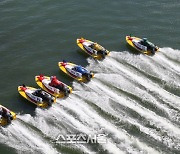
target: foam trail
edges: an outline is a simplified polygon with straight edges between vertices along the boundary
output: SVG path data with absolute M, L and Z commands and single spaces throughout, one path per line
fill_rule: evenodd
M 117 88 L 122 89 L 127 92 L 134 95 L 139 97 L 142 101 L 147 101 L 157 108 L 159 110 L 163 111 L 164 114 L 169 116 L 170 119 L 178 122 L 178 119 L 173 116 L 180 117 L 176 110 L 175 112 L 173 109 L 169 109 L 166 105 L 162 104 L 159 103 L 156 98 L 155 98 L 147 92 L 146 91 L 141 89 L 134 85 L 125 78 L 122 77 L 122 76 L 114 74 L 105 74 L 101 73 L 96 75 L 96 78 L 102 81 L 106 84 L 111 84 L 111 86 L 113 86 Z M 156 114 L 158 114 L 157 111 Z M 122 82 L 117 82 L 120 81 Z
M 56 108 L 57 112 L 60 112 L 58 113 L 62 115 L 61 116 L 65 117 L 68 122 L 71 123 L 72 127 L 76 128 L 79 131 L 89 135 L 90 134 L 94 135 L 93 134 L 97 132 L 92 128 L 94 127 L 89 127 L 85 125 L 79 121 L 77 120 L 72 116 L 66 113 L 65 111 L 61 110 L 60 110 Z M 107 150 L 112 153 L 120 153 L 124 152 L 122 151 L 114 144 L 112 142 L 109 138 L 108 141 L 106 144 L 101 144 L 103 148 Z M 76 109 L 78 108 L 73 106 L 73 109 L 79 113 L 81 110 L 78 109 L 80 108 Z M 114 146 L 113 147 L 115 148 L 111 149 L 113 148 L 108 149 L 107 146 L 110 147 Z M 63 103 L 63 105 L 68 105 L 69 103 Z M 72 107 L 70 103 L 69 107 L 71 106 Z M 93 122 L 92 120 L 91 122 Z
M 73 133 L 74 129 L 78 130 L 78 131 L 83 132 L 87 134 L 93 134 L 91 133 L 95 131 L 92 129 L 90 129 L 82 124 L 82 123 L 75 119 L 70 115 L 64 111 L 63 111 L 61 107 L 59 109 L 58 105 L 53 105 L 57 107 L 55 107 L 49 108 L 51 109 L 45 111 L 40 109 L 37 109 L 36 112 L 38 113 L 36 117 L 35 118 L 30 116 L 31 115 L 26 115 L 20 118 L 23 120 L 33 125 L 38 128 L 44 128 L 40 130 L 44 133 L 42 134 L 44 134 L 53 139 L 54 139 L 60 134 L 66 134 Z M 47 120 L 47 116 L 48 117 L 52 120 L 54 120 L 50 117 L 57 117 L 55 122 L 53 123 L 58 123 L 59 125 L 59 121 L 63 121 L 63 123 L 69 123 L 70 131 L 63 130 L 57 129 L 55 130 L 53 126 L 51 127 L 49 124 L 47 127 L 47 123 L 41 121 Z M 110 147 L 115 147 L 117 148 L 111 149 L 107 149 L 105 145 L 103 143 L 102 145 L 104 149 L 106 149 L 111 152 L 115 152 L 119 151 L 119 153 L 122 153 L 122 151 L 113 144 L 110 140 L 109 141 L 107 144 Z M 78 149 L 85 151 L 83 152 L 91 151 L 84 146 L 82 149 L 82 145 L 71 145 L 71 147 L 80 148 Z M 65 102 L 68 104 L 69 104 L 69 102 Z M 48 129 L 45 128 L 48 127 Z M 59 102 L 58 99 L 57 101 Z M 72 127 L 73 129 L 71 129 Z M 27 118 L 28 117 L 30 118 Z
M 139 71 L 139 72 L 143 78 L 147 78 L 151 79 L 151 77 L 155 77 L 161 81 L 166 81 L 166 84 L 170 84 L 168 85 L 172 87 L 180 87 L 180 76 L 170 68 L 170 70 L 168 66 L 165 70 L 165 68 L 166 64 L 161 61 L 154 59 L 158 59 L 156 57 L 150 58 L 149 57 L 140 55 L 135 57 L 130 54 L 127 52 L 120 53 L 116 52 L 113 52 L 111 55 L 112 57 L 121 63 L 123 62 L 124 65 L 127 65 L 127 67 L 132 66 L 130 67 L 134 67 L 135 70 L 133 71 Z M 161 57 L 160 55 L 157 57 Z M 147 76 L 148 75 L 150 76 Z
M 179 66 L 176 66 L 178 65 L 173 63 L 167 59 L 161 54 L 162 55 L 159 55 L 155 56 L 154 60 L 162 62 L 167 65 L 168 68 L 168 66 L 173 70 L 179 75 L 180 75 L 180 71 Z
M 136 143 L 140 149 L 142 149 L 139 147 L 145 147 L 142 150 L 146 150 L 155 152 L 155 150 L 142 143 L 137 140 L 139 139 L 135 139 L 131 136 L 130 138 L 123 130 L 120 130 L 114 127 L 112 124 L 105 120 L 96 113 L 92 111 L 94 110 L 89 106 L 85 105 L 85 103 L 84 101 L 77 98 L 73 96 L 73 100 L 70 104 L 68 103 L 63 103 L 63 106 L 65 106 L 72 110 L 76 111 L 77 109 L 79 116 L 81 116 L 81 121 L 83 117 L 84 118 L 83 120 L 85 120 L 87 121 L 88 118 L 85 118 L 84 117 L 88 115 L 88 116 L 92 118 L 88 120 L 91 120 L 87 122 L 85 122 L 91 126 L 89 127 L 98 127 L 97 123 L 99 124 L 99 128 L 103 128 L 102 127 L 112 133 L 115 134 L 116 138 L 120 138 L 119 139 L 124 141 L 126 146 L 122 145 L 124 147 L 128 147 L 130 148 L 127 149 L 132 150 L 132 147 L 133 143 Z M 92 121 L 91 119 L 92 119 L 96 121 L 94 122 Z M 71 100 L 67 101 L 70 102 L 70 101 Z M 78 109 L 82 109 L 80 110 L 78 110 Z M 94 124 L 93 125 L 93 126 L 90 125 Z
M 166 103 L 170 103 L 169 104 L 174 106 L 174 108 L 178 108 L 180 111 L 180 104 L 177 102 L 180 102 L 180 98 L 166 91 L 160 87 L 156 84 L 152 82 L 148 79 L 143 78 L 137 75 L 136 75 L 135 71 L 133 74 L 132 71 L 133 70 L 128 70 L 126 66 L 126 69 L 125 66 L 124 66 L 116 61 L 116 60 L 109 58 L 107 61 L 109 62 L 107 63 L 113 67 L 111 68 L 118 69 L 120 74 L 126 74 L 127 77 L 131 78 L 131 79 L 139 84 L 141 84 L 141 85 L 146 87 L 146 88 L 150 90 L 148 91 L 153 91 L 157 93 L 158 95 L 159 93 L 159 97 L 161 97 Z M 117 70 L 116 72 L 118 72 Z
M 162 126 L 168 128 L 167 130 L 171 131 L 174 130 L 174 132 L 176 135 L 180 135 L 180 130 L 165 119 L 160 117 L 156 115 L 151 111 L 146 109 L 145 108 L 140 106 L 140 105 L 133 101 L 131 101 L 118 95 L 114 92 L 111 91 L 108 87 L 104 85 L 100 82 L 97 79 L 93 84 L 104 90 L 110 97 L 111 95 L 111 98 L 116 100 L 117 101 L 121 100 L 122 101 L 118 102 L 132 109 L 133 110 L 137 110 L 135 111 L 140 113 L 140 115 L 144 116 L 148 119 L 150 119 L 154 121 L 156 121 L 156 125 L 160 124 L 160 122 Z
M 18 151 L 30 152 L 34 153 L 35 152 L 47 154 L 52 153 L 50 154 L 55 154 L 59 153 L 49 144 L 41 137 L 31 129 L 28 128 L 24 126 L 17 120 L 13 122 L 13 124 L 6 129 L 6 128 L 2 130 L 3 136 L 1 136 L 1 140 L 3 137 L 3 141 L 0 142 L 5 143 L 14 148 Z
M 58 114 L 60 113 L 58 111 L 56 108 L 57 108 L 57 104 L 53 104 L 55 105 L 51 107 L 51 108 L 47 110 L 43 110 L 38 108 L 36 110 L 36 115 L 35 117 L 31 117 L 33 116 L 27 114 L 20 117 L 20 119 L 29 124 L 30 124 L 39 129 L 46 137 L 51 138 L 52 141 L 55 141 L 58 135 L 61 134 L 68 134 L 73 132 L 72 126 L 69 124 L 67 125 L 65 124 L 69 122 L 67 120 L 63 120 L 63 116 Z M 86 146 L 78 144 L 77 145 L 73 144 L 69 147 L 71 148 L 80 149 L 80 150 L 85 152 L 86 153 L 90 153 L 93 152 L 89 150 Z M 52 123 L 53 121 L 53 125 Z
M 111 98 L 116 100 L 116 102 L 120 103 L 131 109 L 136 111 L 137 112 L 142 116 L 146 118 L 146 120 L 151 122 L 151 124 L 157 126 L 155 127 L 161 128 L 161 131 L 168 134 L 168 135 L 170 139 L 166 142 L 168 143 L 162 142 L 165 144 L 171 147 L 175 146 L 178 148 L 180 145 L 176 144 L 179 142 L 179 128 L 176 127 L 170 123 L 170 122 L 163 118 L 159 117 L 150 111 L 140 107 L 137 103 L 134 102 L 129 104 L 129 103 L 128 99 L 124 99 L 124 98 L 119 96 L 105 86 L 100 83 L 97 82 L 93 83 L 95 81 L 92 81 L 89 86 L 92 87 L 99 87 L 99 88 L 104 91 L 101 93 L 99 93 L 99 95 L 103 95 L 105 92 L 105 94 L 110 96 Z M 162 134 L 157 135 L 157 132 L 152 130 L 147 129 L 145 128 L 142 129 L 147 132 L 144 133 L 148 134 L 150 132 L 149 136 L 150 134 L 155 139 L 160 141 L 161 143 L 162 139 Z M 173 145 L 169 143 L 171 143 L 171 139 L 172 137 L 174 141 Z M 97 92 L 97 89 L 94 90 Z M 120 102 L 118 101 L 121 100 Z
M 180 50 L 175 50 L 171 48 L 166 48 L 168 47 L 164 48 L 161 48 L 161 52 L 167 57 L 172 59 L 170 60 L 173 60 L 178 63 L 175 64 L 180 64 L 180 53 L 179 55 L 180 51 Z
M 141 109 L 140 113 L 137 107 L 137 109 L 139 114 L 147 119 L 147 121 L 151 121 L 151 123 L 155 123 L 153 125 L 157 126 L 165 133 L 169 132 L 168 133 L 169 138 L 173 138 L 178 141 L 172 143 L 175 145 L 172 145 L 170 140 L 168 140 L 169 143 L 162 142 L 171 147 L 175 146 L 177 148 L 179 147 L 178 142 L 179 130 L 178 126 L 175 125 L 165 118 L 158 116 L 151 111 L 147 109 L 148 110 L 143 111 L 144 109 L 136 103 L 134 101 L 130 100 L 131 103 L 131 101 L 137 105 Z M 106 78 L 106 80 L 111 78 L 112 73 L 113 73 L 117 75 L 121 75 L 124 76 L 124 73 L 128 78 L 130 73 L 133 79 L 133 77 L 132 73 L 127 69 L 129 71 L 126 71 L 124 66 L 123 66 L 115 60 L 111 58 L 107 58 L 102 62 L 101 62 L 94 64 L 94 61 L 90 60 L 91 62 L 90 66 L 88 66 L 88 68 L 94 71 L 99 72 L 105 72 L 109 73 L 109 77 Z M 102 80 L 102 74 L 96 73 L 95 77 L 99 79 L 100 80 L 96 80 L 94 84 L 92 84 L 93 80 L 87 86 L 82 84 L 80 87 L 76 87 L 79 85 L 75 84 L 75 90 L 84 91 L 82 90 L 89 91 L 97 91 L 101 92 L 98 94 L 102 95 L 103 93 L 107 94 L 111 94 L 113 95 L 109 95 L 112 99 L 116 98 L 113 93 L 115 92 L 110 89 L 110 88 L 101 83 Z M 170 116 L 174 113 L 176 112 L 172 109 L 167 108 L 167 106 L 163 104 L 161 104 L 156 101 L 156 105 L 160 108 L 163 107 L 164 111 L 166 111 L 169 115 Z M 162 91 L 165 93 L 161 93 L 160 92 L 159 97 L 166 96 L 166 92 L 167 93 L 171 96 L 171 102 L 173 102 L 172 100 L 176 99 L 178 100 L 180 98 L 166 91 Z M 153 83 L 153 88 L 157 88 L 157 92 L 162 90 L 162 87 L 160 87 L 152 82 L 148 81 L 145 80 L 147 82 L 145 82 L 148 87 L 146 85 L 147 88 L 151 87 L 151 83 Z M 139 81 L 144 87 L 144 80 L 144 79 L 136 75 L 136 71 L 134 76 L 138 78 L 138 80 L 134 80 L 139 84 Z M 117 101 L 123 99 L 125 103 L 128 99 L 128 97 L 125 101 L 123 98 L 119 97 L 118 96 L 116 100 Z M 156 137 L 160 142 L 161 140 L 161 134 L 158 136 L 160 137 Z M 123 72 L 122 74 L 120 70 L 123 68 Z M 119 53 L 116 53 L 116 57 L 119 58 L 117 55 Z M 125 106 L 127 106 L 127 107 L 131 106 L 130 104 Z M 173 129 L 174 129 L 172 136 L 171 134 Z M 132 105 L 132 111 L 134 106 L 135 105 Z M 163 122 L 161 122 L 161 119 L 163 119 Z M 111 68 L 114 68 L 115 65 L 115 70 Z M 160 119 L 159 121 L 157 120 L 157 116 L 159 120 Z M 108 92 L 106 91 L 108 88 Z M 151 118 L 151 114 L 153 115 Z M 156 98 L 153 99 L 157 100 Z M 148 114 L 144 113 L 147 112 Z M 152 136 L 153 134 L 155 138 L 155 136 L 153 133 Z M 153 97 L 153 95 L 150 96 Z M 174 107 L 176 107 L 175 104 Z M 133 72 L 134 74 L 134 69 Z M 99 88 L 96 87 L 98 86 Z
M 88 100 L 92 101 L 94 103 L 100 107 L 101 109 L 107 113 L 109 113 L 115 117 L 121 118 L 120 119 L 122 123 L 123 120 L 123 123 L 129 124 L 133 126 L 135 126 L 145 134 L 146 134 L 159 141 L 161 141 L 161 134 L 157 132 L 152 129 L 147 128 L 139 123 L 138 122 L 136 119 L 133 119 L 127 116 L 124 116 L 125 112 L 121 113 L 122 112 L 117 112 L 115 109 L 114 111 L 111 105 L 110 107 L 109 101 L 104 101 L 99 100 L 99 96 L 100 95 L 94 92 L 87 92 L 84 94 L 81 93 L 81 92 L 77 92 L 75 93 L 81 97 L 83 97 L 85 101 Z M 97 97 L 98 101 L 96 101 L 95 97 L 96 99 Z M 103 101 L 103 105 L 102 104 Z

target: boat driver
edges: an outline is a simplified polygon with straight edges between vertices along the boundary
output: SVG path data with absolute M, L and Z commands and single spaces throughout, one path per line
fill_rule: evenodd
M 11 116 L 10 112 L 9 112 L 5 109 L 2 107 L 0 107 L 0 119 L 3 117 L 7 119 L 9 123 L 12 119 L 13 120 L 12 116 Z
M 155 52 L 155 48 L 151 45 L 149 43 L 147 38 L 143 38 L 141 42 L 140 43 L 148 48 L 146 49 L 149 50 L 150 50 L 153 55 Z
M 64 86 L 64 84 L 55 77 L 57 76 L 51 76 L 50 79 L 51 81 L 49 85 L 53 87 L 60 89 L 58 90 L 63 90 Z

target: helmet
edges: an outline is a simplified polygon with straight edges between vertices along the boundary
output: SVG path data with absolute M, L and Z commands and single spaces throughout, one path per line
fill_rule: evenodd
M 76 68 L 77 69 L 81 69 L 83 67 L 81 65 L 77 65 Z
M 68 61 L 64 60 L 63 59 L 63 63 L 66 63 Z
M 86 42 L 82 39 L 80 39 L 79 42 L 81 43 Z
M 147 38 L 143 38 L 143 41 L 147 41 Z
M 50 80 L 55 79 L 56 79 L 56 76 L 52 76 L 51 75 Z

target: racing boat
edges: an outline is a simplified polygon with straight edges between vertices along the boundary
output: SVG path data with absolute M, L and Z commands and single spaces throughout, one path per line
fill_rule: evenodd
M 94 73 L 90 72 L 86 69 L 83 67 L 79 65 L 78 65 L 68 62 L 62 61 L 64 62 L 59 62 L 58 64 L 60 69 L 65 73 L 78 81 L 83 82 L 87 82 L 91 80 L 91 78 L 95 77 L 94 76 Z
M 52 105 L 52 103 L 55 103 L 56 102 L 56 98 L 52 96 L 46 92 L 40 89 L 35 89 L 37 88 L 30 87 L 23 85 L 22 86 L 18 86 L 18 91 L 20 94 L 22 96 L 29 101 L 36 105 L 40 107 L 45 108 Z
M 11 123 L 11 121 L 16 119 L 16 114 L 5 107 L 1 105 L 0 106 L 0 117 L 1 115 L 0 120 L 0 124 L 1 126 L 5 126 Z
M 89 40 L 83 39 L 85 38 L 79 38 L 81 39 L 77 39 L 77 44 L 81 49 L 94 58 L 100 60 L 105 58 L 105 56 L 109 55 L 110 51 L 107 50 L 103 47 L 97 43 L 93 42 Z
M 61 97 L 68 96 L 71 92 L 72 94 L 72 88 L 69 86 L 68 86 L 57 79 L 56 76 L 52 76 L 51 78 L 47 76 L 39 75 L 37 76 L 35 76 L 35 80 L 38 85 L 44 90 L 52 95 L 56 97 L 63 98 Z M 52 81 L 56 81 L 55 82 L 53 85 Z
M 155 53 L 155 52 L 159 51 L 159 47 L 158 47 L 152 43 L 146 40 L 148 39 L 144 38 L 143 39 L 136 37 L 126 36 L 126 40 L 129 45 L 142 53 L 149 55 L 154 55 Z

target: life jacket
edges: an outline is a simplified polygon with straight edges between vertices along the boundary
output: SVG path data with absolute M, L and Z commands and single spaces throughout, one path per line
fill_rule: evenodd
M 81 43 L 85 42 L 85 40 L 81 39 L 78 41 Z
M 23 91 L 24 91 L 28 88 L 22 86 L 21 89 Z
M 76 66 L 76 71 L 82 74 L 87 73 L 87 70 L 80 66 Z
M 41 74 L 38 78 L 38 80 L 42 82 L 42 81 L 44 78 L 43 74 L 42 76 Z
M 66 63 L 65 62 L 61 62 L 61 65 L 65 67 L 66 65 Z
M 62 82 L 61 82 L 55 77 L 53 77 L 51 81 L 50 86 L 54 86 L 63 85 Z
M 131 41 L 133 40 L 129 35 L 128 40 L 132 40 Z

